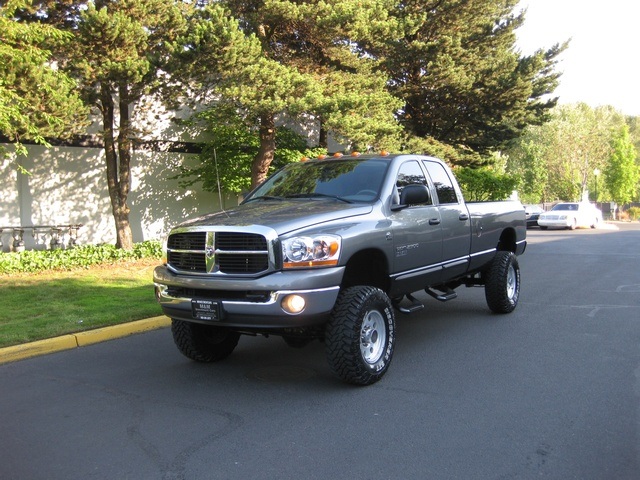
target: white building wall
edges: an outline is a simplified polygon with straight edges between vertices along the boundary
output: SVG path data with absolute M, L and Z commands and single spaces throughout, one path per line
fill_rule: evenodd
M 30 145 L 27 156 L 19 158 L 21 164 L 30 174 L 19 173 L 16 167 L 8 158 L 0 161 L 0 227 L 75 224 L 83 224 L 78 233 L 78 244 L 116 243 L 115 228 L 107 189 L 103 150 L 99 148 L 69 147 L 55 147 L 47 148 L 37 145 Z M 194 190 L 185 190 L 178 185 L 178 181 L 169 179 L 178 172 L 178 166 L 183 162 L 191 163 L 197 160 L 197 155 L 143 151 L 134 151 L 132 159 L 132 181 L 128 203 L 131 209 L 130 218 L 134 242 L 160 238 L 174 225 L 187 218 L 221 209 L 218 194 Z M 30 229 L 26 229 L 23 238 L 27 249 L 44 249 L 50 240 L 42 238 L 34 238 Z M 3 251 L 8 251 L 12 243 L 12 230 L 5 228 L 2 233 Z M 237 204 L 237 197 L 223 198 L 224 208 L 229 208 Z M 12 151 L 12 145 L 3 145 L 8 151 Z

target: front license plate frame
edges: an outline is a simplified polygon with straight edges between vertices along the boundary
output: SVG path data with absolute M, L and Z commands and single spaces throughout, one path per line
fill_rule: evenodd
M 207 321 L 220 321 L 220 311 L 219 304 L 217 301 L 205 299 L 192 299 L 191 302 L 192 310 L 192 314 L 194 319 Z

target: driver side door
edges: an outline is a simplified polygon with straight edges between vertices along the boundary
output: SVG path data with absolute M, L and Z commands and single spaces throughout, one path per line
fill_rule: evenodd
M 410 293 L 438 283 L 442 274 L 442 238 L 441 217 L 438 207 L 434 205 L 433 197 L 429 195 L 428 201 L 415 205 L 410 205 L 398 211 L 392 211 L 390 218 L 393 235 L 393 279 L 392 296 L 404 293 Z M 428 180 L 418 160 L 409 160 L 399 167 L 396 179 L 396 193 L 394 201 L 398 202 L 403 189 L 408 185 L 423 185 L 432 191 Z

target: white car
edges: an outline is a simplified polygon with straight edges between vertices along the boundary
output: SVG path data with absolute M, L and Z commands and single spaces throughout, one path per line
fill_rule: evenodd
M 529 227 L 538 226 L 538 219 L 541 214 L 544 213 L 544 209 L 537 205 L 532 205 L 524 204 L 525 211 L 526 227 L 529 228 Z
M 549 227 L 574 229 L 578 227 L 587 227 L 596 228 L 602 220 L 602 212 L 592 204 L 585 202 L 563 202 L 555 205 L 550 211 L 540 214 L 538 221 L 540 228 L 544 230 Z

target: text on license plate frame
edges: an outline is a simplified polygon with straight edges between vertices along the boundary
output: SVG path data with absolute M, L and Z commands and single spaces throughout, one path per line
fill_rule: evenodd
M 192 310 L 192 314 L 194 318 L 200 320 L 215 321 L 219 321 L 220 319 L 219 303 L 217 301 L 202 299 L 191 299 Z

